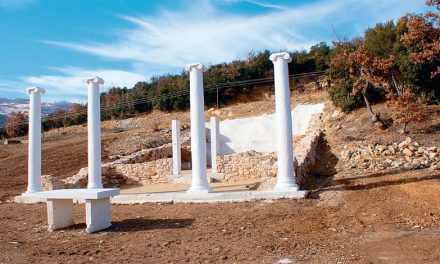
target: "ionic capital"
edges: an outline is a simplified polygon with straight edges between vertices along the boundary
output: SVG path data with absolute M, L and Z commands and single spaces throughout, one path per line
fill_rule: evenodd
M 202 72 L 206 72 L 207 70 L 207 69 L 203 64 L 199 63 L 191 63 L 193 64 L 188 64 L 185 66 L 185 70 L 189 72 L 194 69 L 195 70 L 201 70 Z
M 30 87 L 26 89 L 26 92 L 29 94 L 34 93 L 38 93 L 45 94 L 46 92 L 47 91 L 43 88 L 37 87 Z
M 91 77 L 84 79 L 84 82 L 88 84 L 93 83 L 98 83 L 102 85 L 104 84 L 104 80 L 101 78 L 97 76 L 92 76 L 94 77 Z
M 270 55 L 269 59 L 274 63 L 279 59 L 282 59 L 287 60 L 288 64 L 289 63 L 293 60 L 292 59 L 289 54 L 290 53 L 285 52 L 281 52 L 279 53 L 275 53 Z

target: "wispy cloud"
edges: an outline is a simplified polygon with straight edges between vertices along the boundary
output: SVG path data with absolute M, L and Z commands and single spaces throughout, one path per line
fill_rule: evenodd
M 284 49 L 291 50 L 307 49 L 312 45 L 322 40 L 328 41 L 334 38 L 331 25 L 335 25 L 336 30 L 345 31 L 350 29 L 348 34 L 360 34 L 366 27 L 378 22 L 399 17 L 406 12 L 419 10 L 423 4 L 416 1 L 384 0 L 345 0 L 319 1 L 289 8 L 254 0 L 245 0 L 254 4 L 271 7 L 268 12 L 258 15 L 249 16 L 223 12 L 218 2 L 206 0 L 193 3 L 183 10 L 175 11 L 164 10 L 157 15 L 144 17 L 121 16 L 121 18 L 132 23 L 132 27 L 124 30 L 112 30 L 118 36 L 113 42 L 99 43 L 84 43 L 47 40 L 45 43 L 106 58 L 130 61 L 139 65 L 143 63 L 159 65 L 176 68 L 195 61 L 200 61 L 206 63 L 218 63 L 232 60 L 241 57 L 250 50 L 261 50 L 265 49 L 278 50 Z M 200 12 L 202 4 L 204 12 Z
M 246 0 L 244 1 L 258 6 L 259 6 L 263 7 L 276 9 L 283 10 L 287 10 L 288 8 L 284 6 L 269 3 L 258 1 L 250 0 Z
M 66 99 L 84 98 L 87 93 L 86 85 L 83 80 L 87 77 L 94 76 L 101 76 L 105 81 L 104 87 L 106 88 L 115 86 L 132 88 L 138 81 L 145 81 L 145 77 L 135 73 L 125 71 L 110 69 L 104 69 L 88 70 L 76 68 L 57 68 L 58 75 L 27 76 L 22 78 L 22 81 L 30 85 L 34 85 L 41 86 L 47 89 L 47 93 L 45 97 L 52 98 L 63 99 L 62 96 Z

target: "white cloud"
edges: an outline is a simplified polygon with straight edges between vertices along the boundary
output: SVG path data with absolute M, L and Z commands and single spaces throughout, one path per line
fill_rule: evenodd
M 11 98 L 12 97 L 19 97 L 21 98 L 26 97 L 26 91 L 25 93 L 26 85 L 23 84 L 23 82 L 8 80 L 0 80 L 0 98 L 5 97 Z
M 109 69 L 86 70 L 77 68 L 59 68 L 55 69 L 61 74 L 57 75 L 51 75 L 31 76 L 23 77 L 21 80 L 30 85 L 40 86 L 47 89 L 47 93 L 44 97 L 52 98 L 56 98 L 57 100 L 83 98 L 87 95 L 86 83 L 84 83 L 84 79 L 91 76 L 99 76 L 105 80 L 104 88 L 116 86 L 131 88 L 139 81 L 145 81 L 145 77 L 135 73 L 125 71 Z
M 378 22 L 396 18 L 409 11 L 415 11 L 423 9 L 423 1 L 379 0 L 337 0 L 327 1 L 323 0 L 313 3 L 287 8 L 253 0 L 244 0 L 254 4 L 271 6 L 266 13 L 260 15 L 248 16 L 222 12 L 218 5 L 219 1 L 205 0 L 192 3 L 182 10 L 176 11 L 163 10 L 154 16 L 142 17 L 122 16 L 123 19 L 132 23 L 133 27 L 128 29 L 116 31 L 118 37 L 113 42 L 99 43 L 83 43 L 56 41 L 44 41 L 50 44 L 102 57 L 130 61 L 134 64 L 140 65 L 144 63 L 169 67 L 182 68 L 185 64 L 200 61 L 204 63 L 215 63 L 226 62 L 241 57 L 249 51 L 266 49 L 275 50 L 297 50 L 306 49 L 320 41 L 329 41 L 335 38 L 332 31 L 333 24 L 337 31 L 344 32 L 351 37 L 361 33 L 367 26 L 371 26 Z M 225 3 L 232 4 L 237 1 L 225 0 Z

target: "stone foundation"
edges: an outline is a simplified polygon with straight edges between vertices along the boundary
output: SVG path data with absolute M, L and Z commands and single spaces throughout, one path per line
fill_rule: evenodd
M 294 158 L 294 163 L 296 178 L 299 185 L 303 184 L 305 180 L 308 176 L 311 168 L 315 162 L 315 158 L 318 144 L 323 132 L 322 129 L 322 114 L 317 114 L 312 117 L 304 138 L 300 141 L 297 148 L 295 148 Z
M 227 155 L 217 157 L 217 171 L 224 174 L 224 179 L 220 181 L 229 182 L 235 182 L 243 180 L 263 178 L 264 177 L 276 177 L 277 168 L 276 164 L 277 162 L 277 158 L 275 153 L 264 153 L 252 151 L 247 151 L 249 152 L 238 153 Z
M 308 176 L 311 168 L 315 161 L 315 157 L 318 143 L 322 135 L 322 114 L 314 114 L 309 124 L 305 137 L 301 139 L 301 140 L 294 149 L 294 162 L 295 174 L 298 186 L 302 184 Z M 258 190 L 272 190 L 276 183 L 276 175 L 272 177 L 263 177 L 260 185 Z M 275 175 L 278 167 L 274 166 Z
M 113 162 L 110 163 L 114 164 L 134 164 L 148 162 L 160 159 L 167 158 L 171 158 L 172 156 L 172 143 L 168 143 L 166 144 L 156 148 L 142 150 L 127 156 L 122 157 L 117 160 Z
M 56 176 L 52 175 L 42 175 L 41 177 L 42 187 L 43 185 L 43 190 L 46 191 L 61 189 L 64 189 L 65 185 L 63 181 L 57 178 Z
M 151 184 L 172 182 L 173 170 L 172 158 L 166 158 L 164 159 L 159 159 L 148 162 L 129 164 L 116 163 L 112 162 L 103 164 L 102 169 L 102 181 L 104 186 L 111 187 L 127 184 Z M 82 188 L 87 186 L 88 173 L 87 168 L 82 168 L 77 174 L 65 180 L 65 184 L 67 188 Z
M 172 144 L 166 144 L 157 148 L 153 149 L 142 150 L 128 156 L 122 157 L 115 161 L 103 164 L 102 169 L 102 181 L 104 186 L 111 187 L 126 184 L 152 184 L 174 182 L 173 175 L 172 148 Z M 250 151 L 227 155 L 217 156 L 217 172 L 223 176 L 214 180 L 222 182 L 236 182 L 253 179 L 261 179 L 261 183 L 257 190 L 271 190 L 274 186 L 277 174 L 277 156 L 275 152 L 269 153 Z M 294 156 L 295 172 L 298 184 L 303 183 L 315 161 L 316 148 L 322 133 L 321 128 L 321 114 L 316 114 L 312 118 L 305 136 L 295 145 L 294 152 Z M 78 188 L 87 186 L 87 168 L 82 168 L 77 174 L 69 178 L 64 181 L 67 188 Z M 185 146 L 181 146 L 184 154 L 188 147 L 189 138 L 185 138 Z M 182 153 L 182 166 L 185 159 Z
M 166 183 L 172 181 L 173 175 L 173 163 L 172 158 L 168 158 L 164 159 L 160 159 L 148 162 L 133 164 L 122 164 L 110 165 L 115 174 L 123 176 L 126 180 L 126 184 L 147 184 Z

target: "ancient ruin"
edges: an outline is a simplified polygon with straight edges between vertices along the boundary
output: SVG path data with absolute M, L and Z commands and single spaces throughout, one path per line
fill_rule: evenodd
M 139 203 L 155 201 L 189 201 L 198 202 L 245 201 L 255 199 L 299 198 L 306 194 L 297 187 L 304 181 L 314 161 L 314 155 L 318 140 L 321 136 L 321 114 L 325 105 L 300 105 L 291 111 L 288 72 L 287 66 L 291 59 L 287 52 L 272 54 L 271 59 L 274 65 L 275 95 L 276 108 L 275 114 L 222 121 L 214 115 L 205 123 L 203 91 L 203 72 L 206 68 L 200 63 L 189 64 L 185 67 L 190 77 L 191 129 L 182 128 L 179 120 L 174 120 L 171 125 L 171 142 L 118 157 L 112 161 L 101 164 L 100 111 L 99 88 L 105 81 L 98 77 L 86 79 L 88 89 L 88 167 L 82 168 L 76 175 L 61 181 L 56 176 L 44 175 L 41 183 L 41 149 L 41 138 L 30 136 L 30 146 L 33 146 L 34 155 L 29 157 L 34 170 L 30 170 L 29 189 L 40 193 L 36 195 L 23 195 L 15 200 L 20 201 L 38 201 L 42 198 L 54 199 L 53 190 L 69 190 L 69 199 L 76 199 L 71 189 L 78 190 L 78 195 L 85 187 L 89 190 L 100 190 L 104 187 L 144 186 L 165 184 L 190 185 L 186 192 L 180 192 L 135 194 L 125 193 L 112 199 L 113 203 Z M 209 183 L 227 184 L 234 182 L 249 182 L 240 191 L 230 192 L 214 192 Z M 32 110 L 36 125 L 41 119 L 38 110 L 39 96 L 44 90 L 37 88 Z M 190 162 L 182 161 L 182 149 L 187 159 L 190 155 Z M 105 197 L 107 204 L 115 193 L 111 191 L 111 195 Z M 53 192 L 40 192 L 43 186 Z M 294 143 L 294 136 L 298 139 Z

